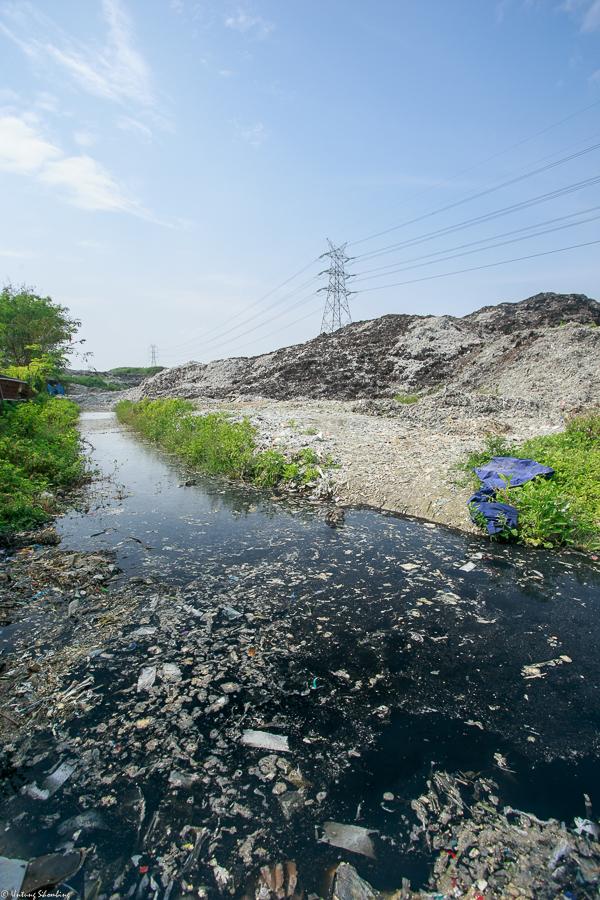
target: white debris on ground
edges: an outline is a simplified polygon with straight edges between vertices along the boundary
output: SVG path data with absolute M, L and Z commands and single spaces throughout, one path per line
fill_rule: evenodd
M 224 410 L 238 417 L 247 416 L 257 428 L 259 447 L 293 451 L 309 445 L 323 460 L 332 457 L 339 467 L 325 473 L 322 493 L 345 505 L 369 505 L 473 531 L 466 509 L 470 488 L 461 481 L 455 466 L 480 447 L 489 433 L 519 442 L 533 436 L 562 430 L 567 416 L 596 402 L 600 392 L 600 304 L 582 295 L 541 294 L 524 301 L 484 308 L 463 318 L 392 315 L 347 326 L 336 333 L 257 357 L 224 359 L 206 364 L 191 363 L 163 371 L 125 394 L 128 399 L 185 397 L 195 401 L 199 412 Z M 120 396 L 115 394 L 96 398 L 104 409 L 113 405 Z M 93 396 L 82 397 L 86 408 L 96 408 Z

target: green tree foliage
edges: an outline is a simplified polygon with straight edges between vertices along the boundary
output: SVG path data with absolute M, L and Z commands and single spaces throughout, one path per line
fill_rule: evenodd
M 41 297 L 25 286 L 15 287 L 9 284 L 0 291 L 0 364 L 4 369 L 8 366 L 29 367 L 33 361 L 43 357 L 52 361 L 56 370 L 64 367 L 67 357 L 73 348 L 73 339 L 81 324 L 78 320 L 71 318 L 67 308 L 56 303 L 49 297 Z

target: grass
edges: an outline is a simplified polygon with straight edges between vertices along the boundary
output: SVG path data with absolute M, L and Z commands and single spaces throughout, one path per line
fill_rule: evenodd
M 488 437 L 485 448 L 469 457 L 462 468 L 470 472 L 478 488 L 479 482 L 472 472 L 473 468 L 482 465 L 495 456 L 513 456 L 521 458 L 531 458 L 554 469 L 555 475 L 548 479 L 535 479 L 522 486 L 499 491 L 497 496 L 500 501 L 509 503 L 518 509 L 519 523 L 516 538 L 524 544 L 549 548 L 569 546 L 592 552 L 600 550 L 600 412 L 594 411 L 572 419 L 563 432 L 553 435 L 535 437 L 519 445 L 511 444 L 501 437 Z
M 116 406 L 117 417 L 122 422 L 177 456 L 193 468 L 209 473 L 252 482 L 258 486 L 272 488 L 286 484 L 305 485 L 319 479 L 322 468 L 331 466 L 331 460 L 321 461 L 311 448 L 303 448 L 290 459 L 278 450 L 258 451 L 256 441 L 256 429 L 248 420 L 232 421 L 225 413 L 212 413 L 200 416 L 193 414 L 193 403 L 184 400 L 167 399 L 163 400 L 121 401 Z
M 110 374 L 117 376 L 124 375 L 138 375 L 148 377 L 164 370 L 165 367 L 157 365 L 158 366 L 140 367 L 119 367 L 109 370 Z
M 106 391 L 116 391 L 123 390 L 123 386 L 107 379 L 99 375 L 62 375 L 59 380 L 66 385 L 79 385 L 91 388 L 97 388 Z
M 420 398 L 419 394 L 402 392 L 395 395 L 393 399 L 398 403 L 403 404 L 414 404 L 419 402 Z
M 3 404 L 0 410 L 0 535 L 7 535 L 12 532 L 37 527 L 50 519 L 57 505 L 53 495 L 84 480 L 86 471 L 76 424 L 79 412 L 77 405 L 68 400 L 50 398 L 16 405 Z

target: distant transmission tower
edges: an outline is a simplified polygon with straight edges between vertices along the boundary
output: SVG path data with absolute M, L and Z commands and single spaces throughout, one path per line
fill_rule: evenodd
M 321 327 L 321 333 L 332 333 L 352 321 L 349 305 L 348 298 L 352 291 L 347 290 L 346 281 L 352 276 L 347 273 L 345 267 L 350 258 L 346 256 L 345 251 L 346 244 L 337 247 L 328 239 L 330 249 L 319 258 L 329 257 L 330 261 L 330 267 L 319 274 L 328 274 L 328 285 L 318 290 L 327 292 Z
M 154 367 L 158 365 L 158 346 L 155 344 L 151 344 L 150 346 L 151 362 L 151 366 Z

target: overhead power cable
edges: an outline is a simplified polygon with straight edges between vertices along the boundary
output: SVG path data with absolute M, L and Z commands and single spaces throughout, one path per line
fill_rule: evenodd
M 363 238 L 348 242 L 347 246 L 354 246 L 374 239 L 454 208 L 518 182 L 541 173 L 597 149 L 598 143 L 547 165 L 502 182 L 489 186 L 481 191 L 458 200 L 387 228 L 371 234 Z
M 273 335 L 280 333 L 284 329 L 290 328 L 297 324 L 306 320 L 318 314 L 321 315 L 320 306 L 322 302 L 321 297 L 316 294 L 312 296 L 313 301 L 319 300 L 319 307 L 316 306 L 307 313 L 289 323 L 282 324 L 282 325 L 265 334 L 260 336 L 260 340 L 264 340 Z M 246 342 L 241 343 L 243 344 L 234 345 L 233 349 L 234 351 L 240 346 L 246 346 Z
M 437 259 L 403 265 L 386 272 L 356 278 L 355 284 L 374 279 L 384 277 L 400 272 L 434 265 L 457 258 L 520 242 L 541 236 L 592 222 L 600 219 L 600 215 L 595 215 L 578 221 L 555 226 L 498 242 L 450 254 Z
M 266 321 L 260 322 L 251 328 L 247 329 L 241 334 L 226 340 L 217 340 L 214 342 L 209 342 L 209 352 L 213 352 L 213 349 L 228 345 L 253 333 L 261 328 L 267 326 L 274 320 L 286 315 L 292 310 L 302 305 L 312 298 L 316 296 L 316 292 L 313 291 L 291 305 L 272 316 Z
M 207 340 L 200 340 L 196 337 L 189 340 L 180 345 L 179 348 L 192 345 L 196 347 L 210 344 L 235 331 L 247 324 L 278 306 L 282 303 L 294 296 L 306 287 L 319 279 L 319 275 L 316 275 L 303 282 L 291 291 L 278 298 L 272 303 L 263 308 L 258 312 L 243 319 L 231 327 L 217 333 Z
M 520 257 L 508 259 L 472 267 L 421 277 L 414 279 L 366 288 L 356 292 L 358 294 L 413 284 L 420 282 L 447 277 L 454 275 L 496 267 L 507 264 L 533 259 L 584 247 L 600 244 L 600 239 L 582 243 L 531 254 Z
M 366 274 L 384 271 L 394 269 L 396 266 L 427 259 L 457 250 L 466 249 L 472 246 L 486 243 L 489 241 L 510 236 L 555 223 L 564 221 L 599 210 L 600 206 L 595 206 L 583 210 L 550 219 L 477 240 L 436 251 L 399 261 L 354 273 L 354 277 L 358 277 Z
M 316 257 L 292 275 L 254 301 L 242 311 L 246 312 L 260 305 L 263 301 L 267 299 L 275 293 L 285 287 L 295 279 L 306 272 L 315 264 L 320 261 L 320 257 Z M 178 344 L 172 345 L 164 349 L 170 350 L 177 349 L 186 345 L 195 339 L 192 338 Z M 202 332 L 202 337 L 212 333 L 223 326 L 218 325 Z
M 416 245 L 432 239 L 510 214 L 575 192 L 594 185 L 600 182 L 600 174 L 591 177 L 517 203 L 512 204 L 489 213 L 470 218 L 456 224 L 425 233 L 414 238 L 395 243 L 355 258 L 369 259 L 378 257 L 402 248 Z

